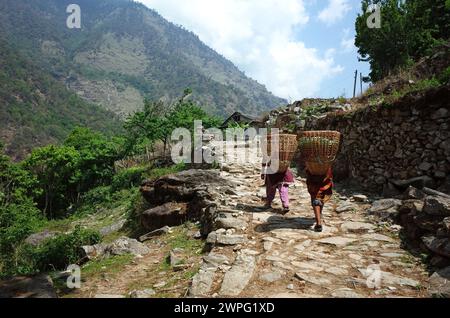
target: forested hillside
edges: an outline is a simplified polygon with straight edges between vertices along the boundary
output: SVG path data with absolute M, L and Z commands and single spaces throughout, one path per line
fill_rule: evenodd
M 79 126 L 89 127 L 110 135 L 120 132 L 121 128 L 119 119 L 112 113 L 98 106 L 87 102 L 68 90 L 65 86 L 54 79 L 42 69 L 21 56 L 18 52 L 10 48 L 4 41 L 0 40 L 0 140 L 5 143 L 6 151 L 13 159 L 21 159 L 34 148 L 51 143 L 57 143 L 63 141 L 74 127 Z
M 37 1 L 15 0 L 5 0 L 0 3 L 0 32 L 24 54 L 49 70 L 54 77 L 88 101 L 97 103 L 118 114 L 124 116 L 142 107 L 144 97 L 154 100 L 162 98 L 169 101 L 179 97 L 179 93 L 189 86 L 194 92 L 193 98 L 197 101 L 211 114 L 226 115 L 238 110 L 255 115 L 262 111 L 271 109 L 286 102 L 282 99 L 278 98 L 269 93 L 264 86 L 247 77 L 230 62 L 202 43 L 196 35 L 170 23 L 155 12 L 140 4 L 126 0 L 81 0 L 76 3 L 81 6 L 82 24 L 81 30 L 66 28 L 66 7 L 73 2 L 66 0 L 43 0 Z

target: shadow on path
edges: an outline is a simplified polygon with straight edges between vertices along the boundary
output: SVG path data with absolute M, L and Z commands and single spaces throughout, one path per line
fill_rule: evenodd
M 315 219 L 311 218 L 297 217 L 293 218 L 278 216 L 273 216 L 268 219 L 266 223 L 259 225 L 255 227 L 255 231 L 260 233 L 267 232 L 279 229 L 290 229 L 305 230 L 309 230 L 315 223 Z
M 242 204 L 240 203 L 236 205 L 236 209 L 246 212 L 256 213 L 271 212 L 272 210 L 263 207 L 263 204 L 259 205 L 254 205 Z

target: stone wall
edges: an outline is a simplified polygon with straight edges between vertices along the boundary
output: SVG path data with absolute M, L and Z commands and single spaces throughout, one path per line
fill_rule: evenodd
M 388 106 L 368 107 L 349 113 L 338 113 L 330 114 L 324 118 L 307 120 L 305 130 L 337 130 L 343 134 L 343 142 L 340 154 L 335 166 L 335 175 L 338 180 L 348 177 L 353 178 L 365 188 L 369 190 L 381 191 L 400 181 L 422 176 L 431 181 L 427 185 L 434 183 L 437 187 L 447 181 L 450 170 L 450 134 L 449 130 L 450 120 L 449 106 L 450 102 L 450 85 L 422 93 L 411 94 Z

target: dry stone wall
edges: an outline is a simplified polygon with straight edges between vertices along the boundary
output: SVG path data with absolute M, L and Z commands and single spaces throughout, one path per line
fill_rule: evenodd
M 447 183 L 450 170 L 450 134 L 449 130 L 450 118 L 449 108 L 450 100 L 450 86 L 446 86 L 423 93 L 410 94 L 391 105 L 364 108 L 350 113 L 330 114 L 324 118 L 307 120 L 305 130 L 337 130 L 343 134 L 343 142 L 341 151 L 335 167 L 336 179 L 342 179 L 348 177 L 353 178 L 365 188 L 378 191 L 385 189 L 394 183 L 398 185 L 400 181 L 422 176 L 429 181 L 426 187 L 433 183 L 437 186 Z

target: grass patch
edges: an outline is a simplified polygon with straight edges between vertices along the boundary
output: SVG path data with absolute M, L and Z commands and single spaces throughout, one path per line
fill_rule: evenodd
M 182 249 L 186 256 L 193 255 L 201 255 L 203 251 L 204 246 L 204 242 L 201 240 L 197 240 L 192 237 L 192 232 L 198 228 L 193 224 L 188 222 L 183 225 L 176 227 L 172 228 L 172 233 L 164 235 L 164 239 L 167 243 L 168 251 L 175 249 Z M 170 258 L 168 255 L 164 260 L 159 266 L 159 271 L 173 271 L 170 263 Z M 176 265 L 182 265 L 186 263 L 186 260 L 182 260 Z
M 157 168 L 152 169 L 143 175 L 148 179 L 154 180 L 164 176 L 180 172 L 186 169 L 186 165 L 182 163 L 180 164 L 174 165 L 169 167 Z
M 126 255 L 115 256 L 105 259 L 93 260 L 88 263 L 82 268 L 81 273 L 83 279 L 99 275 L 104 273 L 111 274 L 117 274 L 121 272 L 126 265 L 130 264 L 134 257 L 132 254 L 128 254 Z
M 172 270 L 170 263 L 170 260 L 168 255 L 161 264 L 160 262 L 159 268 L 158 268 L 160 272 L 167 272 Z
M 168 234 L 167 241 L 168 246 L 172 249 L 179 248 L 183 249 L 187 254 L 193 254 L 200 255 L 205 243 L 201 240 L 197 240 L 192 237 L 191 232 L 198 227 L 193 224 L 187 221 L 184 225 L 174 228 L 172 233 Z
M 183 279 L 188 280 L 190 280 L 198 273 L 200 266 L 197 265 L 190 269 L 186 271 L 182 274 Z
M 95 189 L 82 198 L 82 201 L 73 214 L 67 218 L 52 220 L 46 222 L 35 232 L 40 232 L 44 230 L 62 232 L 69 232 L 73 230 L 76 225 L 81 225 L 92 229 L 99 230 L 103 227 L 108 226 L 116 222 L 121 218 L 125 218 L 131 205 L 139 194 L 139 188 L 121 190 L 117 192 L 111 193 L 109 187 L 101 187 Z

